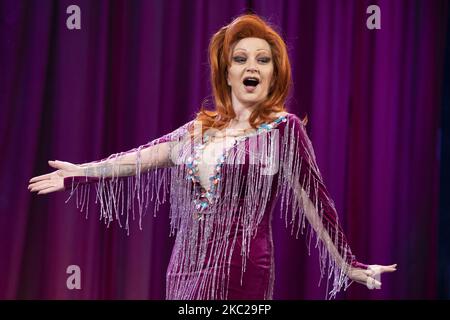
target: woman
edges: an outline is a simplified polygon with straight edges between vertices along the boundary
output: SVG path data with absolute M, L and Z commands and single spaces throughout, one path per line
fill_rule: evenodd
M 309 242 L 315 234 L 320 256 L 321 275 L 328 281 L 332 279 L 329 296 L 333 298 L 342 287 L 346 288 L 353 281 L 364 284 L 371 288 L 380 288 L 381 284 L 376 278 L 382 273 L 395 271 L 396 266 L 365 265 L 356 260 L 339 225 L 334 204 L 324 185 L 304 123 L 295 115 L 287 112 L 284 105 L 291 83 L 290 65 L 284 41 L 268 24 L 255 15 L 242 15 L 214 34 L 209 47 L 212 84 L 216 110 L 208 111 L 202 107 L 196 118 L 170 133 L 145 145 L 127 152 L 113 155 L 100 161 L 79 165 L 58 161 L 48 161 L 57 171 L 30 179 L 29 190 L 43 194 L 65 189 L 77 194 L 77 203 L 82 209 L 88 200 L 91 185 L 95 184 L 102 215 L 108 223 L 116 219 L 128 229 L 129 213 L 135 214 L 137 204 L 140 220 L 145 206 L 152 200 L 155 212 L 165 199 L 160 199 L 160 187 L 164 191 L 170 187 L 171 219 L 171 234 L 177 235 L 167 272 L 166 299 L 271 299 L 273 295 L 274 265 L 271 220 L 276 201 L 280 195 L 286 224 L 297 236 L 308 225 Z

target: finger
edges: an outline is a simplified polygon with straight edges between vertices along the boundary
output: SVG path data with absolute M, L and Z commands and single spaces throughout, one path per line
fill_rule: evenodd
M 51 163 L 61 166 L 74 166 L 74 164 L 70 162 L 57 160 L 50 160 L 49 163 L 51 162 Z
M 28 186 L 28 189 L 32 192 L 41 190 L 41 189 L 46 187 L 47 185 L 48 187 L 48 181 L 43 181 L 43 182 L 36 184 L 35 184 Z
M 54 185 L 47 182 L 38 186 L 36 186 L 29 191 L 33 192 L 38 192 L 50 187 L 53 187 Z
M 372 290 L 373 289 L 381 289 L 381 282 L 371 277 L 367 277 L 366 281 L 366 285 L 368 289 Z
M 371 270 L 371 272 L 366 272 L 367 275 L 372 276 L 373 276 L 387 272 L 392 272 L 396 271 L 396 267 L 393 266 L 395 265 L 387 266 L 375 265 L 373 266 L 369 266 L 371 267 L 367 270 Z
M 382 265 L 376 266 L 383 270 L 392 270 L 394 269 L 395 271 L 397 264 L 394 264 L 390 265 Z
M 397 264 L 392 264 L 390 265 L 375 265 L 375 266 L 384 268 L 387 267 L 392 268 L 396 268 L 397 266 Z
M 50 173 L 48 174 L 46 174 L 34 177 L 28 181 L 31 183 L 43 180 L 49 178 L 49 176 L 52 174 Z
M 55 191 L 59 189 L 55 186 L 51 186 L 51 187 L 46 188 L 38 192 L 38 194 L 47 194 Z
M 388 266 L 383 266 L 380 271 L 380 273 L 387 272 L 392 272 L 396 271 L 396 267 Z
M 31 191 L 35 191 L 33 190 L 49 184 L 49 180 L 43 180 L 45 181 L 40 181 L 29 185 L 28 188 Z
M 56 160 L 52 161 L 54 160 L 49 160 L 48 163 L 51 167 L 59 169 L 64 165 L 64 162 Z

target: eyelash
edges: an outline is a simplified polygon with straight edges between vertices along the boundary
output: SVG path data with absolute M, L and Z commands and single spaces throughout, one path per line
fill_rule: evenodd
M 239 56 L 235 56 L 237 57 L 233 57 L 233 61 L 237 62 L 238 63 L 243 63 L 246 59 L 245 57 Z M 265 58 L 259 58 L 258 61 L 261 61 L 263 63 L 269 63 L 271 59 L 267 57 L 263 57 Z

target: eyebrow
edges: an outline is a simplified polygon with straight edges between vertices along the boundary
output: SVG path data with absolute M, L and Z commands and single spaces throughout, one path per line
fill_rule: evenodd
M 243 48 L 237 48 L 233 50 L 233 52 L 238 50 L 249 51 Z M 261 49 L 263 48 L 255 50 L 258 51 L 265 51 L 269 52 L 269 50 L 265 49 Z

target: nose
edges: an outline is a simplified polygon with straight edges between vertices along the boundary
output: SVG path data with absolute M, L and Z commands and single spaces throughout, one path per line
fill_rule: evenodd
M 250 73 L 259 73 L 259 70 L 255 59 L 249 59 L 248 61 L 248 65 L 246 71 Z
M 246 70 L 246 72 L 251 73 L 259 73 L 259 71 L 256 67 L 252 66 L 249 66 Z

